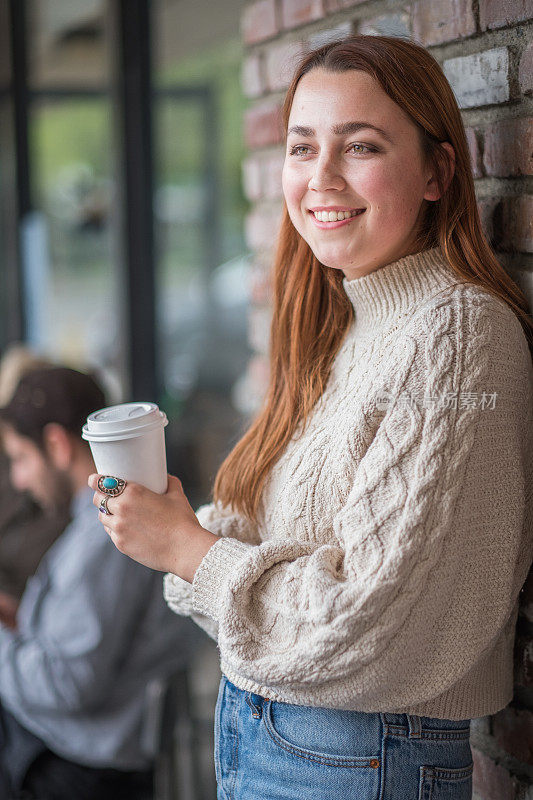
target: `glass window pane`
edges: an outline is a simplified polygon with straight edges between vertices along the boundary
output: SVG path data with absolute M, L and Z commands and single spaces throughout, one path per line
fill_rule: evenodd
M 160 401 L 171 421 L 167 433 L 169 464 L 186 484 L 191 504 L 201 503 L 211 491 L 214 473 L 234 442 L 243 421 L 232 398 L 251 353 L 247 340 L 248 275 L 251 259 L 244 242 L 244 216 L 247 207 L 241 184 L 241 163 L 244 156 L 242 121 L 244 102 L 240 85 L 242 50 L 238 25 L 243 3 L 223 0 L 202 13 L 203 2 L 160 0 L 154 4 L 154 72 L 155 190 L 154 201 L 157 248 L 157 334 L 163 392 Z
M 79 368 L 96 367 L 101 374 L 112 401 L 121 399 L 124 385 L 124 354 L 121 339 L 121 299 L 117 284 L 117 262 L 115 202 L 115 162 L 112 107 L 109 91 L 110 42 L 105 0 L 74 0 L 66 4 L 58 0 L 30 0 L 28 4 L 29 104 L 28 112 L 30 184 L 32 212 L 23 219 L 21 227 L 25 307 L 28 343 L 50 357 Z
M 34 182 L 34 202 L 36 210 L 25 223 L 27 261 L 26 292 L 29 305 L 29 340 L 57 359 L 74 365 L 95 364 L 114 371 L 119 361 L 117 314 L 118 301 L 114 278 L 110 213 L 114 191 L 110 165 L 111 137 L 108 98 L 80 99 L 75 98 L 34 103 L 31 115 L 30 140 Z

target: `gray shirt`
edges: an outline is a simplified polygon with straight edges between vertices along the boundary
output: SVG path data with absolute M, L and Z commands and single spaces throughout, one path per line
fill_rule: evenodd
M 55 753 L 83 765 L 131 770 L 149 767 L 150 757 L 141 743 L 146 710 L 146 686 L 151 679 L 168 675 L 185 664 L 200 635 L 192 622 L 172 613 L 163 599 L 162 588 L 163 575 L 139 564 L 117 550 L 98 519 L 97 510 L 92 503 L 93 491 L 87 487 L 78 493 L 72 503 L 72 521 L 43 558 L 35 575 L 29 579 L 18 612 L 18 632 L 13 632 L 0 624 L 0 702 L 28 730 L 36 735 Z

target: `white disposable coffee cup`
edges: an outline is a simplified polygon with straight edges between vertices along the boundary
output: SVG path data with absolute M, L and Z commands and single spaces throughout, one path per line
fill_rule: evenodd
M 155 492 L 162 494 L 166 492 L 168 483 L 164 428 L 168 423 L 168 419 L 155 403 L 145 402 L 121 404 L 97 410 L 89 415 L 82 431 L 82 438 L 88 441 L 98 473 L 112 476 L 141 484 Z

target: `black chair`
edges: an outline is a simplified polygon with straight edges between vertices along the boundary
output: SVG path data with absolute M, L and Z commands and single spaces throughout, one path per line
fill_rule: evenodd
M 143 749 L 155 759 L 154 788 L 153 800 L 202 800 L 199 761 L 199 740 L 196 722 L 192 710 L 191 695 L 188 670 L 180 669 L 168 678 L 155 680 L 148 685 L 146 715 L 143 733 Z

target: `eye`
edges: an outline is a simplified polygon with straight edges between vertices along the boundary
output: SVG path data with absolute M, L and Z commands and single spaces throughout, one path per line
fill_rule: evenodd
M 298 146 L 294 146 L 289 150 L 290 155 L 301 155 L 301 153 L 297 151 L 305 150 L 309 150 L 309 146 L 299 145 Z
M 350 145 L 348 149 L 350 150 L 354 148 L 362 148 L 364 151 L 369 152 L 376 152 L 375 148 L 358 143 L 353 143 L 355 144 Z M 362 152 L 360 149 L 358 152 Z

